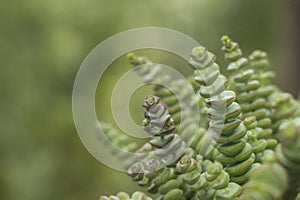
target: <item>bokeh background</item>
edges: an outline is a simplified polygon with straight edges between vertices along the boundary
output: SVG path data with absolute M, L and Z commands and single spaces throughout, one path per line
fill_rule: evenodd
M 269 52 L 273 67 L 278 76 L 278 85 L 298 96 L 299 86 L 299 45 L 300 4 L 299 0 L 185 0 L 120 1 L 88 0 L 50 0 L 1 0 L 0 5 L 0 58 L 1 62 L 0 83 L 0 125 L 1 129 L 0 148 L 0 199 L 47 200 L 58 199 L 69 200 L 98 199 L 100 194 L 113 194 L 119 191 L 132 192 L 138 188 L 125 174 L 113 170 L 103 165 L 91 156 L 81 143 L 74 126 L 72 115 L 72 89 L 77 70 L 85 57 L 97 44 L 112 35 L 135 27 L 155 26 L 173 29 L 184 33 L 192 37 L 217 55 L 219 63 L 224 63 L 220 48 L 220 37 L 226 33 L 240 43 L 246 55 L 258 48 Z M 99 118 L 114 124 L 110 111 L 110 97 L 113 86 L 117 79 L 130 68 L 124 57 L 120 57 L 107 71 L 102 81 L 105 86 L 97 93 L 96 104 Z M 186 63 L 171 56 L 164 52 L 144 51 L 154 62 L 162 62 L 183 69 L 187 68 Z M 137 123 L 142 117 L 141 104 L 145 94 L 150 91 L 148 87 L 138 91 L 131 103 L 131 113 Z

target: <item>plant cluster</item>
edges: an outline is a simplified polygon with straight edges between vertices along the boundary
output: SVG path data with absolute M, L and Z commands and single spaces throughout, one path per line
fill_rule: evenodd
M 132 53 L 128 54 L 129 62 L 144 79 L 145 83 L 155 80 L 163 80 L 174 86 L 175 90 L 171 91 L 161 85 L 154 85 L 153 94 L 147 97 L 143 103 L 145 118 L 142 123 L 145 131 L 150 137 L 149 141 L 139 148 L 128 140 L 127 136 L 117 132 L 112 126 L 106 125 L 103 130 L 113 143 L 121 148 L 139 153 L 149 152 L 149 156 L 140 160 L 132 160 L 128 168 L 128 175 L 139 185 L 144 188 L 157 199 L 172 200 L 190 199 L 195 200 L 224 200 L 239 199 L 252 200 L 300 199 L 300 101 L 273 84 L 275 74 L 270 68 L 270 63 L 265 52 L 258 50 L 253 51 L 249 56 L 244 56 L 238 44 L 227 36 L 223 36 L 221 40 L 225 58 L 228 62 L 227 67 L 223 68 L 216 63 L 216 56 L 203 47 L 195 47 L 192 51 L 189 64 L 194 71 L 193 75 L 187 78 L 196 92 L 195 96 L 191 96 L 185 91 L 183 80 L 174 80 L 170 77 L 160 73 L 161 66 L 153 63 L 144 56 L 139 56 Z M 100 200 L 126 200 L 153 199 L 142 192 L 137 192 L 130 196 L 124 193 L 120 193 L 115 196 L 101 196 Z M 187 106 L 199 105 L 201 118 L 200 123 L 195 123 L 187 113 L 193 113 L 193 109 L 181 108 L 176 97 L 179 93 Z M 226 76 L 222 74 L 221 69 L 226 69 Z

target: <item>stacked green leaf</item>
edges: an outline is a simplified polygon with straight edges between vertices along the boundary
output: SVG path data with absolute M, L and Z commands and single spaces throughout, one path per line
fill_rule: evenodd
M 259 167 L 253 170 L 250 174 L 250 180 L 244 187 L 242 199 L 268 200 L 279 199 L 291 200 L 295 199 L 300 191 L 300 153 L 300 118 L 297 118 L 293 120 L 287 120 L 283 122 L 279 128 L 279 133 L 278 135 L 280 143 L 276 148 L 275 154 L 272 152 L 263 158 L 264 163 Z
M 133 181 L 137 182 L 139 186 L 146 187 L 148 191 L 149 192 L 155 194 L 159 193 L 159 194 L 163 196 L 167 194 L 175 189 L 178 189 L 182 184 L 182 182 L 178 177 L 173 167 L 167 167 L 162 164 L 159 160 L 152 158 L 148 158 L 150 159 L 140 162 L 138 162 L 134 164 L 129 168 L 128 173 L 132 178 Z
M 295 118 L 300 117 L 300 98 L 299 100 L 300 97 L 297 97 L 299 98 L 295 100 L 297 109 L 296 112 L 295 112 L 293 117 Z
M 273 129 L 277 134 L 279 126 L 287 119 L 293 118 L 298 108 L 299 111 L 299 104 L 297 104 L 291 94 L 282 92 L 280 91 L 276 91 L 269 97 L 269 101 L 273 111 L 271 118 L 273 122 L 272 127 Z
M 127 53 L 127 58 L 130 64 L 135 67 L 134 70 L 136 70 L 138 74 L 144 78 L 144 82 L 147 83 L 151 82 L 152 81 L 156 78 L 159 73 L 161 69 L 161 66 L 157 64 L 152 63 L 147 57 L 143 56 L 137 56 L 137 55 L 133 53 L 129 53 L 128 55 Z
M 271 127 L 274 133 L 277 133 L 279 127 L 282 122 L 286 119 L 291 118 L 299 113 L 300 113 L 299 108 L 300 104 L 288 93 L 281 92 L 281 89 L 272 84 L 272 82 L 275 76 L 274 72 L 270 70 L 270 63 L 268 59 L 267 53 L 262 51 L 256 50 L 249 56 L 250 64 L 251 68 L 253 69 L 255 73 L 254 78 L 260 81 L 262 87 L 267 87 L 269 91 L 273 91 L 267 97 L 267 103 L 264 107 L 271 109 L 270 117 L 272 121 Z
M 202 171 L 202 157 L 198 155 L 197 154 L 197 158 L 195 153 L 191 153 L 193 154 L 187 154 L 182 157 L 176 165 L 176 171 L 180 174 L 180 178 L 184 181 L 185 186 L 187 189 L 189 198 L 193 198 L 191 197 L 195 195 L 195 192 L 201 187 L 195 187 L 196 184 L 200 185 L 200 178 Z
M 249 55 L 248 59 L 250 62 L 251 69 L 253 69 L 255 73 L 253 76 L 255 80 L 256 79 L 259 80 L 261 84 L 261 86 L 272 86 L 274 78 L 275 78 L 275 74 L 274 72 L 270 70 L 270 64 L 268 56 L 266 52 L 259 50 L 255 50 Z
M 251 145 L 246 140 L 247 129 L 239 117 L 241 113 L 241 107 L 236 101 L 235 103 L 236 95 L 234 91 L 226 90 L 227 84 L 227 80 L 224 76 L 220 74 L 219 66 L 215 61 L 215 56 L 204 48 L 200 46 L 193 49 L 190 61 L 190 65 L 195 69 L 194 73 L 196 81 L 201 85 L 199 94 L 205 98 L 205 103 L 208 108 L 207 113 L 210 120 L 209 126 L 212 136 L 217 144 L 217 148 L 220 153 L 215 159 L 224 165 L 226 170 L 230 175 L 232 181 L 237 183 L 242 184 L 247 180 L 245 174 L 250 170 L 255 159 Z
M 100 196 L 100 199 L 98 200 L 151 200 L 153 199 L 142 192 L 136 191 L 138 192 L 133 193 L 132 196 L 131 196 L 124 192 L 119 192 L 119 193 L 115 195 L 105 196 Z
M 258 139 L 267 139 L 268 144 L 268 148 L 274 148 L 277 143 L 276 139 L 270 139 L 273 131 L 271 127 L 272 121 L 270 117 L 272 110 L 268 107 L 267 98 L 274 92 L 274 88 L 268 85 L 264 85 L 273 77 L 273 73 L 265 72 L 265 70 L 268 66 L 268 63 L 266 59 L 266 54 L 256 51 L 249 57 L 253 60 L 250 63 L 247 58 L 243 57 L 242 51 L 239 47 L 238 43 L 234 42 L 227 36 L 223 36 L 221 40 L 223 44 L 222 50 L 223 50 L 225 54 L 225 58 L 229 60 L 230 64 L 228 65 L 227 69 L 230 73 L 231 79 L 234 83 L 232 89 L 236 91 L 237 95 L 237 101 L 241 106 L 244 120 L 247 117 L 255 116 L 257 121 L 257 127 L 261 128 L 264 130 L 258 135 Z
M 251 171 L 249 175 L 250 179 L 243 187 L 243 192 L 240 198 L 242 200 L 276 200 L 281 199 L 288 186 L 288 179 L 287 174 L 284 168 L 277 162 L 273 151 L 270 151 L 270 153 L 263 157 L 264 162 L 265 163 Z M 282 198 L 285 199 L 287 198 Z
M 144 129 L 147 133 L 152 139 L 148 142 L 155 148 L 155 155 L 164 162 L 165 165 L 170 166 L 174 165 L 180 158 L 184 153 L 186 146 L 185 142 L 181 138 L 178 134 L 175 133 L 176 126 L 168 111 L 167 106 L 164 102 L 161 102 L 159 97 L 155 96 L 148 96 L 144 102 L 143 106 L 146 110 L 144 114 L 145 118 L 143 122 Z
M 279 162 L 287 171 L 289 176 L 289 187 L 287 191 L 284 195 L 284 199 L 295 199 L 297 195 L 300 191 L 300 118 L 296 118 L 292 120 L 287 120 L 283 122 L 279 128 L 279 133 L 278 135 L 280 143 L 276 149 L 276 155 Z
M 268 143 L 267 142 L 265 139 L 261 139 L 260 137 L 263 133 L 263 129 L 259 127 L 257 127 L 257 122 L 255 116 L 251 116 L 253 117 L 248 117 L 244 120 L 244 124 L 248 130 L 247 133 L 247 140 L 251 145 L 255 154 L 255 160 L 257 163 L 261 161 L 261 159 L 265 153 Z
M 102 128 L 103 132 L 108 139 L 110 143 L 114 144 L 115 146 L 120 148 L 126 151 L 133 152 L 135 152 L 138 148 L 138 147 L 137 143 L 133 142 L 129 136 L 116 129 L 110 124 L 102 121 L 101 123 L 100 121 L 101 126 L 101 130 Z M 99 128 L 100 128 L 100 127 L 96 127 Z
M 174 172 L 174 167 L 178 161 L 184 154 L 186 150 L 186 145 L 179 135 L 175 133 L 176 126 L 168 111 L 166 104 L 160 101 L 160 98 L 155 96 L 148 96 L 144 102 L 143 106 L 146 110 L 144 114 L 145 118 L 143 121 L 144 130 L 148 133 L 151 138 L 149 142 L 152 146 L 154 150 L 154 154 L 144 160 L 137 162 L 129 168 L 128 173 L 139 185 L 146 186 L 148 191 L 152 193 L 158 193 L 162 195 L 171 197 L 174 193 L 178 194 L 178 189 L 182 184 L 182 180 L 178 179 L 176 174 Z
M 127 135 L 114 127 L 110 124 L 102 121 L 96 125 L 96 133 L 99 134 L 98 137 L 101 142 L 105 141 L 104 142 L 104 146 L 105 144 L 107 148 L 110 148 L 111 153 L 116 155 L 117 156 L 121 159 L 125 161 L 125 166 L 129 166 L 134 162 L 134 158 L 131 155 L 131 153 L 135 153 L 138 151 L 144 150 L 146 146 L 145 144 L 144 147 L 139 147 L 139 145 L 135 142 Z M 106 139 L 103 138 L 106 137 Z
M 213 163 L 208 160 L 203 160 L 203 157 L 198 155 L 194 158 L 186 154 L 177 164 L 176 169 L 179 172 L 187 187 L 193 195 L 188 199 L 200 200 L 204 200 L 221 199 L 225 200 L 236 199 L 240 195 L 241 191 L 241 186 L 235 183 L 230 182 L 230 178 L 228 173 L 223 170 L 221 164 L 217 162 Z

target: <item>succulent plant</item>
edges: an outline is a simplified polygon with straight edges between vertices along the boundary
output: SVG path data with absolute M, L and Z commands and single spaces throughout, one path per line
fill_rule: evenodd
M 124 192 L 119 192 L 119 193 L 115 195 L 105 196 L 101 196 L 99 200 L 151 200 L 153 199 L 147 196 L 147 195 L 142 192 L 136 191 L 138 192 L 133 193 L 132 196 L 131 196 Z
M 148 199 L 181 200 L 231 200 L 235 199 L 250 200 L 291 200 L 300 198 L 300 101 L 273 84 L 275 73 L 271 70 L 270 63 L 267 53 L 256 49 L 248 56 L 244 56 L 239 44 L 224 35 L 221 39 L 223 45 L 222 50 L 228 63 L 226 68 L 228 73 L 227 77 L 221 73 L 221 67 L 217 64 L 215 55 L 202 46 L 195 47 L 192 51 L 189 63 L 195 73 L 187 78 L 196 93 L 192 95 L 186 91 L 185 80 L 173 80 L 171 76 L 161 73 L 162 65 L 152 63 L 147 57 L 131 53 L 127 56 L 130 63 L 148 85 L 152 82 L 161 81 L 173 86 L 173 92 L 162 85 L 155 84 L 153 88 L 153 94 L 146 97 L 142 105 L 145 110 L 142 124 L 150 139 L 140 148 L 120 132 L 115 130 L 111 125 L 101 122 L 103 131 L 112 144 L 122 149 L 138 153 L 147 153 L 147 156 L 134 159 L 126 158 L 128 162 L 127 174 L 140 186 L 145 188 L 151 197 L 141 192 L 136 192 L 131 196 L 122 192 L 114 196 L 100 196 L 101 200 L 111 199 L 130 200 Z M 196 112 L 190 107 L 199 105 L 200 111 L 200 123 L 194 120 Z M 180 108 L 178 93 L 184 102 L 185 108 Z

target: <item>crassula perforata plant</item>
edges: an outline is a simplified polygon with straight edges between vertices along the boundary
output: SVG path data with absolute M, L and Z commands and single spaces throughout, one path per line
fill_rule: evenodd
M 300 102 L 290 94 L 284 92 L 272 82 L 275 76 L 271 70 L 267 54 L 259 50 L 255 50 L 248 56 L 244 56 L 238 44 L 227 36 L 223 36 L 221 40 L 223 53 L 229 64 L 221 68 L 227 71 L 227 77 L 221 73 L 219 64 L 217 64 L 215 55 L 202 46 L 196 47 L 192 51 L 189 63 L 195 73 L 187 78 L 196 92 L 196 96 L 189 96 L 180 80 L 174 80 L 160 73 L 161 66 L 154 64 L 144 56 L 138 56 L 132 53 L 128 54 L 129 63 L 134 67 L 143 66 L 136 69 L 137 73 L 144 78 L 146 83 L 155 80 L 163 79 L 173 85 L 175 89 L 174 93 L 161 85 L 154 85 L 152 94 L 147 96 L 143 104 L 145 111 L 142 124 L 150 139 L 144 146 L 138 147 L 110 125 L 105 126 L 104 131 L 115 145 L 136 152 L 152 152 L 151 156 L 138 160 L 131 161 L 126 173 L 140 186 L 146 188 L 149 194 L 138 192 L 131 195 L 121 192 L 115 195 L 99 197 L 101 200 L 114 199 L 126 200 L 153 199 L 176 200 L 186 199 L 197 200 L 225 200 L 238 199 L 253 200 L 300 199 Z M 175 94 L 177 89 L 186 101 L 185 105 L 197 105 L 200 109 L 201 120 L 196 125 L 191 118 L 192 109 L 186 109 L 183 113 Z M 190 112 L 184 119 L 180 117 Z

